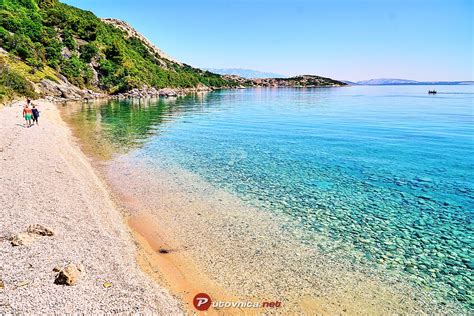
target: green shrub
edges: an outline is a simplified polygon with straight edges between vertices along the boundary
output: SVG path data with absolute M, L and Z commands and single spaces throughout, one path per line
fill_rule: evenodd
M 93 43 L 89 43 L 80 47 L 80 59 L 87 63 L 90 63 L 94 57 L 96 57 L 99 51 L 98 46 Z
M 0 96 L 1 102 L 12 98 L 16 95 L 20 95 L 25 96 L 36 99 L 37 95 L 32 84 L 27 80 L 23 76 L 6 65 L 0 63 Z
M 76 50 L 77 48 L 77 44 L 74 38 L 70 29 L 65 29 L 63 32 L 63 44 L 72 51 Z
M 84 87 L 90 86 L 92 80 L 93 74 L 91 68 L 76 56 L 75 56 L 63 61 L 61 65 L 61 71 L 71 83 L 81 88 L 86 88 Z
M 52 7 L 58 3 L 58 1 L 56 0 L 37 0 L 38 6 L 43 9 Z

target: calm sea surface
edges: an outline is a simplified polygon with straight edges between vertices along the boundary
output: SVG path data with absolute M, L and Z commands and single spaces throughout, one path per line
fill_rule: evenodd
M 102 104 L 84 104 L 67 115 L 77 125 L 94 127 L 94 140 L 109 142 L 119 155 L 128 155 L 134 159 L 152 159 L 161 167 L 169 165 L 178 166 L 199 175 L 212 184 L 235 194 L 248 203 L 271 212 L 284 214 L 294 219 L 294 225 L 311 233 L 322 235 L 352 250 L 345 255 L 362 264 L 376 265 L 402 274 L 412 281 L 434 290 L 445 288 L 444 295 L 459 301 L 471 308 L 474 303 L 472 287 L 474 266 L 472 222 L 474 207 L 474 86 L 410 86 L 362 87 L 300 89 L 258 89 L 221 91 L 175 99 L 112 101 Z M 439 93 L 433 96 L 426 92 L 435 87 Z

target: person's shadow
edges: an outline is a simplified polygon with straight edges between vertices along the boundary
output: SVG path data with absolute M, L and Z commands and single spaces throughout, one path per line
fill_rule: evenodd
M 16 125 L 24 128 L 28 128 L 28 127 L 22 124 L 16 123 Z

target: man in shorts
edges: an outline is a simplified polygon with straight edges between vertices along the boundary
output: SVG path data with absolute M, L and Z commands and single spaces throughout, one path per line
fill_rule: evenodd
M 32 125 L 32 112 L 31 108 L 29 108 L 28 102 L 24 108 L 23 109 L 23 116 L 25 120 L 25 122 L 27 127 L 31 127 Z

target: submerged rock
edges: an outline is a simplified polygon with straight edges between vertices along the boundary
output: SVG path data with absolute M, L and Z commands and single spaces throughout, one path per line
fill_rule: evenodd
M 430 183 L 434 181 L 430 178 L 426 177 L 417 177 L 416 180 L 417 181 L 419 182 Z

